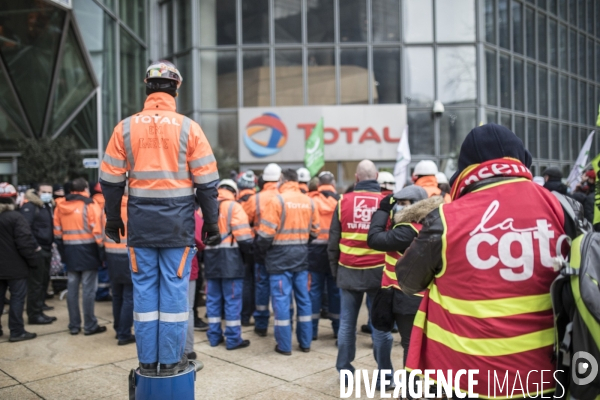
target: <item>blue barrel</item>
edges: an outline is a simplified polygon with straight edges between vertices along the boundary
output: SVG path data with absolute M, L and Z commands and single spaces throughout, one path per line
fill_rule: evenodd
M 141 375 L 137 369 L 135 372 L 135 400 L 195 400 L 194 390 L 194 386 L 196 375 L 196 365 L 194 361 L 190 360 L 189 366 L 182 372 L 176 375 L 165 377 L 152 377 Z

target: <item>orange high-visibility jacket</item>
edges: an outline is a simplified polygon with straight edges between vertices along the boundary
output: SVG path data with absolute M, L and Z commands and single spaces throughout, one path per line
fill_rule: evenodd
M 433 176 L 423 176 L 416 181 L 414 185 L 420 186 L 426 191 L 429 197 L 438 196 L 442 196 L 442 191 L 438 187 L 437 179 Z M 451 203 L 451 197 L 447 192 L 444 196 L 444 203 Z
M 218 175 L 216 161 L 209 143 L 200 127 L 197 123 L 175 111 L 175 99 L 167 93 L 154 93 L 148 96 L 142 111 L 121 121 L 115 128 L 106 150 L 100 170 L 100 180 L 106 201 L 107 220 L 119 219 L 121 200 L 127 172 L 129 181 L 128 226 L 128 245 L 142 247 L 171 247 L 194 246 L 194 186 L 207 223 L 217 223 L 218 208 L 216 200 Z
M 256 189 L 242 189 L 239 193 L 237 200 L 242 206 L 248 217 L 250 224 L 253 225 L 256 211 Z
M 256 232 L 259 228 L 261 216 L 265 211 L 270 200 L 274 197 L 279 194 L 279 190 L 277 188 L 277 182 L 265 182 L 263 188 L 260 192 L 255 195 L 254 202 L 255 206 L 254 221 L 253 227 Z
M 331 223 L 339 198 L 336 193 L 335 187 L 331 185 L 320 185 L 317 192 L 309 192 L 309 197 L 311 197 L 316 206 L 319 213 L 320 221 L 320 231 L 317 239 L 312 242 L 313 245 L 327 245 L 329 238 L 329 230 Z
M 107 236 L 105 234 L 104 230 L 106 222 L 106 218 L 104 215 L 102 221 L 103 222 L 102 229 L 103 237 L 103 241 L 105 248 L 105 252 L 108 254 L 127 254 L 127 231 L 125 228 L 125 234 L 120 234 L 120 243 L 115 242 Z M 121 204 L 121 216 L 126 228 L 128 219 L 127 216 L 127 204 L 128 196 L 123 196 Z
M 79 271 L 95 269 L 100 265 L 98 247 L 102 245 L 102 228 L 100 218 L 100 210 L 86 192 L 73 192 L 67 196 L 66 200 L 58 203 L 55 210 L 53 224 L 54 237 L 70 271 Z
M 266 206 L 261 217 L 261 222 L 257 232 L 257 240 L 256 247 L 261 255 L 266 255 L 265 262 L 267 272 L 276 274 L 286 271 L 296 272 L 308 269 L 308 245 L 310 238 L 315 239 L 319 233 L 319 214 L 313 201 L 306 195 L 300 192 L 297 182 L 286 182 L 280 188 L 281 193 L 273 197 Z
M 226 279 L 243 278 L 245 274 L 245 270 L 242 253 L 251 253 L 253 234 L 249 224 L 247 215 L 240 204 L 236 202 L 234 194 L 226 189 L 222 188 L 218 190 L 219 196 L 219 219 L 218 223 L 222 241 L 218 246 L 207 246 L 204 251 L 204 255 L 205 275 L 207 279 L 228 278 Z

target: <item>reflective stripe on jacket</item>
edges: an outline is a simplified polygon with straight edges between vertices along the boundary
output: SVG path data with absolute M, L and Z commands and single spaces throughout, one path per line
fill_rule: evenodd
M 261 221 L 257 234 L 258 247 L 266 253 L 265 264 L 268 273 L 280 273 L 284 271 L 290 271 L 297 272 L 308 268 L 307 255 L 307 248 L 310 237 L 317 238 L 319 231 L 319 215 L 313 202 L 309 197 L 301 193 L 296 182 L 285 182 L 280 188 L 281 193 L 273 197 L 263 210 Z
M 120 236 L 120 243 L 116 243 L 105 234 L 106 217 L 103 215 L 103 227 L 102 225 L 103 240 L 105 248 L 105 253 L 118 254 L 123 254 L 127 255 L 127 220 L 127 204 L 128 196 L 124 196 L 122 199 L 121 208 L 121 217 L 125 226 L 125 234 Z
M 338 208 L 338 215 L 341 226 L 341 238 L 339 244 L 340 253 L 339 264 L 347 268 L 356 269 L 361 269 L 380 268 L 384 265 L 385 253 L 370 249 L 367 243 L 367 236 L 369 229 L 372 215 L 379 207 L 379 202 L 383 197 L 380 192 L 356 191 L 341 196 Z
M 130 246 L 147 247 L 177 247 L 194 245 L 194 185 L 199 191 L 204 190 L 204 185 L 215 184 L 218 179 L 217 165 L 211 148 L 200 126 L 189 118 L 175 112 L 175 98 L 165 93 L 152 93 L 146 100 L 143 111 L 121 121 L 115 128 L 106 150 L 100 170 L 100 181 L 109 185 L 123 185 L 129 171 L 129 216 L 128 237 Z M 206 217 L 207 221 L 216 220 L 216 207 Z M 114 205 L 103 187 L 107 202 L 107 211 Z
M 389 288 L 391 287 L 398 290 L 401 290 L 397 280 L 395 269 L 396 264 L 403 254 L 398 251 L 387 251 L 385 254 L 385 260 L 384 271 L 383 269 L 381 288 Z M 391 229 L 394 229 L 400 225 L 409 227 L 413 229 L 417 235 L 421 229 L 422 225 L 417 223 L 401 223 L 396 225 Z
M 445 204 L 429 215 L 420 234 L 396 268 L 401 286 L 420 271 L 431 271 L 430 260 L 439 264 L 415 318 L 406 369 L 479 369 L 479 379 L 472 391 L 480 396 L 489 396 L 488 388 L 496 375 L 515 383 L 523 375 L 529 376 L 522 392 L 554 392 L 555 382 L 551 379 L 544 379 L 541 371 L 546 370 L 546 376 L 552 376 L 555 366 L 552 357 L 555 333 L 550 288 L 557 274 L 552 267 L 552 259 L 557 256 L 557 242 L 563 241 L 562 252 L 566 254 L 565 216 L 559 201 L 547 190 L 523 178 L 503 180 L 480 186 L 449 204 Z M 464 392 L 469 388 L 467 377 L 462 377 L 458 386 Z M 510 388 L 497 391 L 498 398 L 510 398 Z M 435 249 L 439 254 L 423 254 Z M 519 393 L 512 398 L 523 398 L 523 394 Z M 421 261 L 425 264 L 416 266 L 412 263 Z
M 248 219 L 253 226 L 254 221 L 256 210 L 256 189 L 242 189 L 239 194 L 237 200 L 242 206 L 248 217 Z
M 222 188 L 218 190 L 219 196 L 219 218 L 218 223 L 222 241 L 218 246 L 207 246 L 204 250 L 204 255 L 205 275 L 207 279 L 230 278 L 244 278 L 245 270 L 241 251 L 247 252 L 251 247 L 253 236 L 252 231 L 248 222 L 248 217 L 240 204 L 236 202 L 234 194 L 227 189 Z
M 96 203 L 91 200 L 87 194 L 74 192 L 65 201 L 58 204 L 54 214 L 54 235 L 56 239 L 61 239 L 65 245 L 73 245 L 95 243 L 102 246 L 102 230 L 100 218 L 100 211 Z
M 254 202 L 255 206 L 254 221 L 253 225 L 255 233 L 259 228 L 260 222 L 262 214 L 265 212 L 268 202 L 279 193 L 276 182 L 265 182 L 262 190 L 256 194 Z

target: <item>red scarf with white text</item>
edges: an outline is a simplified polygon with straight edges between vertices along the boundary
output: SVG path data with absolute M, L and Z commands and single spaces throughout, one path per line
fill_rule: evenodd
M 496 177 L 501 177 L 524 178 L 532 181 L 532 174 L 526 166 L 518 160 L 513 158 L 505 157 L 506 158 L 493 159 L 480 164 L 474 164 L 467 167 L 463 171 L 455 181 L 451 191 L 452 200 L 455 200 L 461 196 L 466 187 L 485 179 Z

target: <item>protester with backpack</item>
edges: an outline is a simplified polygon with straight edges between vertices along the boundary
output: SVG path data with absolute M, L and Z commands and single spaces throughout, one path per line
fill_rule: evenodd
M 554 323 L 550 297 L 550 286 L 557 274 L 552 268 L 554 258 L 568 252 L 568 232 L 572 232 L 574 224 L 553 194 L 533 183 L 529 169 L 532 159 L 521 140 L 507 128 L 494 124 L 487 124 L 471 130 L 462 145 L 458 162 L 458 170 L 452 178 L 452 202 L 430 213 L 423 222 L 423 230 L 395 266 L 400 289 L 410 295 L 428 288 L 415 319 L 407 365 L 411 369 L 479 369 L 477 383 L 473 388 L 474 393 L 487 397 L 494 376 L 506 376 L 510 385 L 523 376 L 525 393 L 518 392 L 511 398 L 523 398 L 527 393 L 554 392 L 555 382 L 540 375 L 540 371 L 555 371 L 552 353 L 554 341 Z M 468 391 L 467 376 L 463 376 L 456 386 L 464 392 Z M 507 397 L 507 391 L 497 396 Z

